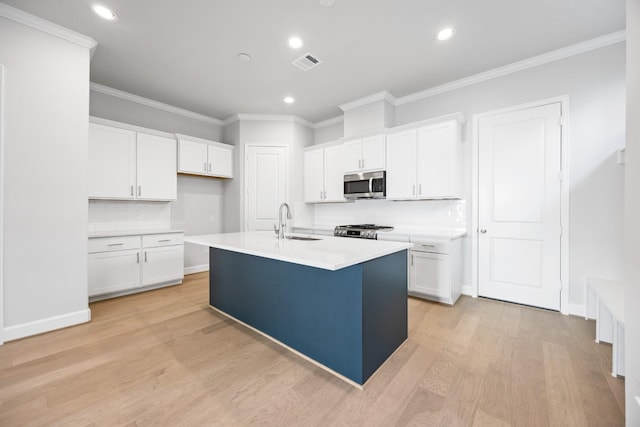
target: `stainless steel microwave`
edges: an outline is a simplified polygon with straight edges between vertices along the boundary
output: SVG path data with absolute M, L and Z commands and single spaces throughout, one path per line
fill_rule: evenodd
M 352 174 L 344 174 L 344 197 L 347 199 L 351 199 L 374 198 L 378 199 L 386 197 L 386 171 L 376 171 L 372 172 L 367 172 Z

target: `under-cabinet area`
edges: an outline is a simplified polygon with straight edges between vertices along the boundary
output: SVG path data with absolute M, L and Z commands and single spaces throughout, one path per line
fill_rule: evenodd
M 184 276 L 184 237 L 182 232 L 135 235 L 126 235 L 90 238 L 88 248 L 88 280 L 89 296 L 92 301 L 133 293 L 153 288 L 167 286 L 181 283 Z

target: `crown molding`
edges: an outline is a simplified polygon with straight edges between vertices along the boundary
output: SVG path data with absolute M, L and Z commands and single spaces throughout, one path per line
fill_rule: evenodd
M 19 9 L 10 6 L 4 3 L 0 3 L 0 16 L 35 29 L 45 32 L 86 48 L 90 49 L 92 53 L 98 43 L 90 37 L 68 29 L 59 25 L 43 19 Z
M 90 86 L 90 90 L 107 95 L 115 97 L 168 112 L 189 118 L 221 126 L 223 126 L 224 122 L 218 119 L 160 102 L 106 86 L 91 82 Z
M 231 124 L 237 121 L 245 120 L 252 121 L 277 121 L 292 122 L 297 123 L 309 128 L 314 129 L 315 124 L 308 121 L 297 116 L 291 115 L 282 115 L 260 114 L 239 113 L 229 117 L 223 121 L 224 126 Z
M 626 32 L 623 30 L 612 33 L 563 48 L 552 51 L 504 66 L 447 83 L 405 96 L 396 99 L 395 106 L 409 103 L 440 94 L 500 77 L 517 72 L 563 59 L 597 49 L 621 42 L 626 40 Z
M 352 109 L 366 105 L 379 101 L 384 100 L 388 102 L 393 105 L 396 105 L 396 99 L 389 91 L 383 90 L 385 91 L 378 92 L 360 99 L 355 100 L 339 106 L 343 111 L 347 111 Z
M 344 122 L 344 116 L 337 116 L 320 122 L 314 123 L 313 128 L 314 129 L 318 129 L 332 125 Z

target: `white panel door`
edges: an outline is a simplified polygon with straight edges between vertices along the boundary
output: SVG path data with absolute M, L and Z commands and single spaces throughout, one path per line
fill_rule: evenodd
M 479 295 L 492 298 L 556 310 L 560 309 L 560 265 L 561 213 L 560 208 L 561 184 L 559 179 L 561 168 L 561 107 L 559 103 L 545 105 L 486 117 L 479 119 Z
M 287 148 L 283 146 L 258 146 L 248 145 L 247 149 L 246 200 L 246 227 L 247 231 L 264 230 L 273 230 L 273 225 L 278 223 L 278 212 L 280 204 L 286 201 L 287 163 Z
M 216 146 L 207 146 L 208 154 L 208 173 L 214 176 L 230 178 L 232 177 L 233 154 L 233 149 Z
M 381 170 L 385 169 L 385 145 L 386 139 L 385 135 L 376 135 L 362 139 L 362 163 L 361 170 Z
M 184 277 L 184 245 L 169 246 L 148 248 L 143 249 L 142 260 L 143 265 L 142 272 L 142 286 L 148 286 L 181 279 Z
M 324 150 L 322 148 L 304 152 L 304 198 L 305 202 L 319 202 L 324 200 Z
M 324 149 L 324 186 L 325 196 L 324 201 L 344 201 L 344 148 L 341 144 L 336 146 L 326 147 Z
M 190 141 L 182 140 L 179 143 L 179 160 L 178 169 L 182 172 L 200 174 L 206 174 L 208 170 L 207 155 L 207 145 L 202 143 Z
M 404 132 L 388 135 L 387 148 L 387 158 L 386 162 L 387 168 L 387 199 L 410 199 L 416 197 L 416 130 L 410 130 Z
M 89 176 L 88 175 L 89 198 L 106 198 L 129 199 L 135 198 L 136 175 L 136 132 L 93 123 L 89 124 L 88 162 Z
M 140 250 L 131 250 L 94 253 L 88 255 L 88 290 L 89 296 L 92 296 L 135 288 L 140 286 Z
M 137 193 L 138 199 L 161 200 L 176 200 L 177 196 L 176 146 L 176 141 L 173 139 L 139 133 L 137 134 Z
M 449 264 L 449 256 L 445 254 L 439 254 L 414 251 L 410 251 L 411 256 L 410 267 L 409 290 L 415 292 L 450 300 L 451 298 L 451 280 Z

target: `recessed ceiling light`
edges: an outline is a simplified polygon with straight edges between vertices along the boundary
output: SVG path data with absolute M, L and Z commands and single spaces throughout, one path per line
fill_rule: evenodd
M 95 5 L 94 4 L 93 9 L 96 14 L 104 19 L 111 21 L 116 21 L 118 18 L 116 14 L 114 12 L 107 8 L 103 6 L 99 5 Z
M 238 53 L 237 56 L 237 60 L 241 62 L 248 62 L 251 60 L 251 56 L 249 54 L 243 53 Z
M 303 40 L 298 37 L 291 37 L 288 42 L 289 46 L 294 49 L 297 49 L 303 46 Z
M 291 104 L 295 102 L 295 99 L 293 97 L 289 96 L 288 96 L 286 97 L 285 97 L 283 101 L 288 104 Z
M 449 27 L 441 30 L 436 34 L 436 39 L 440 41 L 444 41 L 450 39 L 453 35 L 455 31 L 453 28 Z

